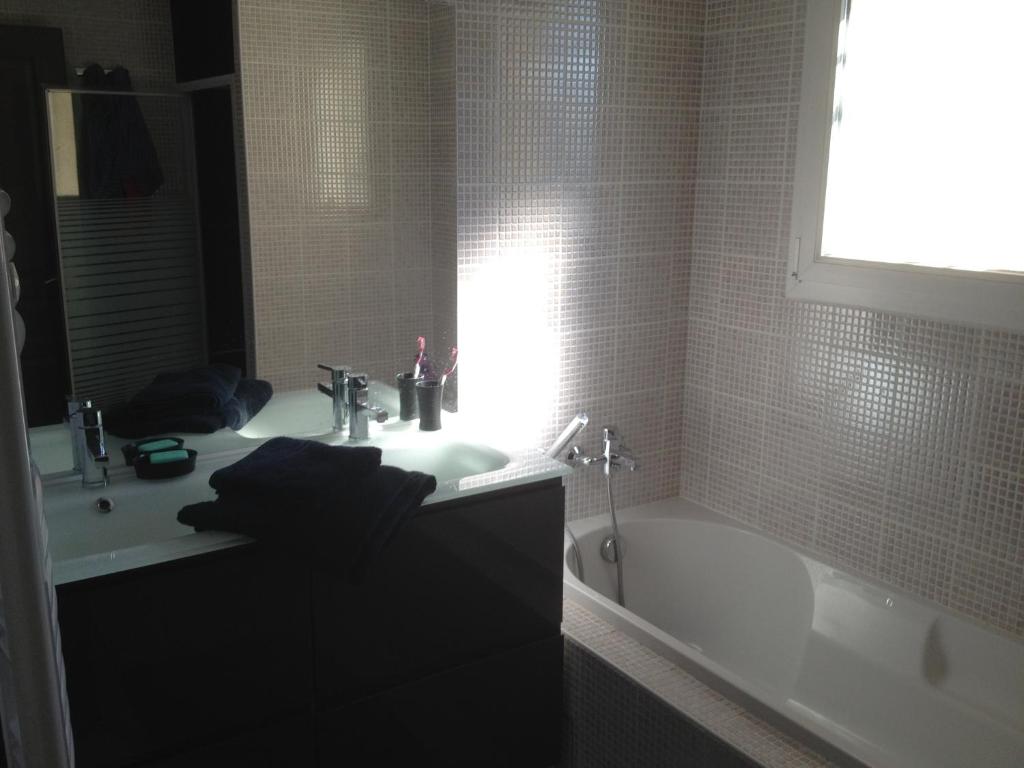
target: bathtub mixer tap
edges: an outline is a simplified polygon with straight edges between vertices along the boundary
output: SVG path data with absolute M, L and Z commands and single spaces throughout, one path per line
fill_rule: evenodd
M 620 605 L 625 606 L 624 583 L 622 568 L 622 553 L 611 480 L 613 469 L 636 471 L 639 465 L 634 455 L 625 445 L 615 427 L 608 426 L 603 429 L 602 451 L 599 455 L 589 456 L 577 445 L 572 446 L 564 459 L 572 467 L 602 466 L 605 475 L 611 525 L 611 532 L 600 544 L 600 555 L 605 561 L 616 565 L 616 578 L 617 601 Z M 559 453 L 587 423 L 586 415 L 581 413 L 563 432 L 549 451 L 549 457 L 557 449 Z M 577 564 L 577 575 L 582 580 L 582 559 L 578 541 L 567 526 Z
M 570 466 L 582 467 L 601 465 L 605 475 L 609 475 L 613 469 L 624 469 L 628 471 L 636 471 L 638 467 L 638 462 L 619 436 L 616 427 L 604 427 L 603 432 L 602 452 L 598 455 L 592 456 L 586 456 L 581 448 L 575 445 L 569 449 L 566 459 Z

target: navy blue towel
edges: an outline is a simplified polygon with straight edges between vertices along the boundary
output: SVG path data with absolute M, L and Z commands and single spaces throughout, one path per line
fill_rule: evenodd
M 188 407 L 197 410 L 214 410 L 223 408 L 232 400 L 241 379 L 241 371 L 237 367 L 224 364 L 212 364 L 184 370 L 160 373 L 145 387 L 130 399 L 129 404 L 138 408 L 177 410 Z
M 237 431 L 245 426 L 253 417 L 257 415 L 271 398 L 273 394 L 273 389 L 270 383 L 260 379 L 241 379 L 238 384 L 233 397 L 223 408 L 225 426 Z
M 214 472 L 210 478 L 210 485 L 220 496 L 237 494 L 255 496 L 270 495 L 307 502 L 315 502 L 321 499 L 332 502 L 336 493 L 356 479 L 361 478 L 378 469 L 381 464 L 381 449 L 374 447 L 331 446 L 320 442 L 284 437 L 276 437 L 269 440 L 237 462 Z
M 221 530 L 245 534 L 283 549 L 315 567 L 345 576 L 354 583 L 361 581 L 394 535 L 437 487 L 433 476 L 380 465 L 381 452 L 375 448 L 350 448 L 288 438 L 274 438 L 235 464 L 213 473 L 209 484 L 218 491 L 218 500 L 185 506 L 178 512 L 178 521 L 199 530 Z
M 260 411 L 272 397 L 273 389 L 268 382 L 256 379 L 241 379 L 241 370 L 221 363 L 184 370 L 158 374 L 152 382 L 123 405 L 105 409 L 105 426 L 111 434 L 132 439 L 167 433 L 191 433 L 208 434 L 223 428 L 240 429 Z

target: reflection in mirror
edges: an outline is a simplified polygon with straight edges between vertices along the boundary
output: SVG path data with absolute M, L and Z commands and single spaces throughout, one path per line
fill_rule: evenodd
M 256 367 L 278 390 L 308 390 L 326 377 L 316 364 L 343 365 L 394 385 L 396 373 L 412 371 L 419 335 L 427 338 L 427 350 L 440 376 L 455 344 L 456 280 L 454 10 L 447 4 L 414 0 L 373 3 L 343 1 L 282 13 L 270 2 L 245 3 L 239 7 L 239 35 L 252 230 Z M 446 407 L 456 409 L 456 377 L 446 384 Z M 287 63 L 282 58 L 282 40 L 301 41 L 287 46 Z
M 160 371 L 180 370 L 194 364 L 229 363 L 248 376 L 268 380 L 278 393 L 311 394 L 329 429 L 332 403 L 316 393 L 317 363 L 340 364 L 394 387 L 396 374 L 412 369 L 422 335 L 437 375 L 443 373 L 456 340 L 456 198 L 454 10 L 444 3 L 413 0 L 373 3 L 341 0 L 315 12 L 302 5 L 280 14 L 271 3 L 239 3 L 235 25 L 235 71 L 182 83 L 184 54 L 168 20 L 156 20 L 146 33 L 162 36 L 175 57 L 123 48 L 89 51 L 108 67 L 93 75 L 110 78 L 122 55 L 143 74 L 141 88 L 87 83 L 80 51 L 68 51 L 69 88 L 49 88 L 41 138 L 47 147 L 61 266 L 56 281 L 64 310 L 67 348 L 51 352 L 71 373 L 64 393 L 91 400 L 105 412 L 134 395 Z M 112 105 L 134 109 L 136 134 L 148 137 L 157 183 L 95 183 L 96 147 L 89 139 L 95 113 L 110 114 Z M 65 30 L 65 41 L 98 38 L 88 21 L 73 10 L 45 20 Z M 67 440 L 60 424 L 34 430 L 33 449 Z M 457 373 L 447 379 L 444 404 L 449 411 L 457 408 Z M 212 125 L 227 133 L 226 144 L 210 140 Z M 229 196 L 235 211 L 209 203 Z
M 56 220 L 67 331 L 71 390 L 108 407 L 126 400 L 161 372 L 207 363 L 201 259 L 187 98 L 181 94 L 139 95 L 51 90 L 48 94 Z

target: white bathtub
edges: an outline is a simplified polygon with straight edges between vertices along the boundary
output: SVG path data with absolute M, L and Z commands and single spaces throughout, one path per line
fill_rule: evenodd
M 690 502 L 676 498 L 620 512 L 626 611 L 615 604 L 615 567 L 600 558 L 599 545 L 610 529 L 607 514 L 570 524 L 582 550 L 585 584 L 576 579 L 574 559 L 567 538 L 565 588 L 568 597 L 776 725 L 814 745 L 839 762 L 891 768 L 1021 768 L 1024 764 L 1024 644 L 898 591 L 873 585 L 815 560 Z

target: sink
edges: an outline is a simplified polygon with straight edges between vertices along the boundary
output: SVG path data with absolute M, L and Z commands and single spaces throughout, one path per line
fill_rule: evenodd
M 484 445 L 458 442 L 453 442 L 425 447 L 383 447 L 382 463 L 434 475 L 438 483 L 493 471 L 503 468 L 508 464 L 509 458 L 506 454 Z
M 55 562 L 117 551 L 158 541 L 163 541 L 193 534 L 192 529 L 177 522 L 176 516 L 179 509 L 186 504 L 215 499 L 215 492 L 208 485 L 209 472 L 197 472 L 187 476 L 168 480 L 143 481 L 121 477 L 105 488 L 83 489 L 77 477 L 58 483 L 47 485 L 44 490 L 44 508 L 49 534 L 49 550 Z M 104 513 L 97 510 L 96 501 L 102 497 L 111 500 L 115 506 L 111 512 Z
M 243 437 L 253 439 L 265 439 L 278 436 L 307 437 L 321 436 L 332 432 L 333 421 L 331 401 L 326 397 L 316 392 L 294 391 L 292 392 L 276 393 L 261 411 L 236 433 Z
M 333 415 L 331 399 L 318 392 L 310 390 L 297 390 L 275 394 L 262 410 L 236 433 L 240 436 L 251 439 L 265 439 L 279 436 L 302 437 L 333 437 Z M 369 387 L 369 402 L 386 408 L 392 416 L 398 416 L 397 396 L 392 389 L 371 380 Z

